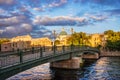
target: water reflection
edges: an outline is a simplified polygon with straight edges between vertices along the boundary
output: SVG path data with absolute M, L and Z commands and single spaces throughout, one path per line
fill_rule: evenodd
M 52 76 L 51 72 L 49 68 L 49 63 L 48 63 L 41 65 L 33 68 L 20 73 L 7 79 L 8 80 L 42 80 L 40 79 L 45 80 L 51 80 Z
M 55 72 L 54 71 L 50 72 L 52 71 L 49 69 L 49 63 L 38 66 L 23 72 L 16 75 L 12 77 L 7 79 L 8 80 L 52 80 L 50 79 L 55 80 L 120 80 L 120 57 L 103 57 L 98 60 L 93 62 L 89 62 L 85 63 L 85 65 L 83 69 L 77 70 L 59 70 Z
M 118 57 L 105 57 L 101 58 L 94 63 L 92 63 L 92 64 L 85 67 L 84 66 L 84 70 L 83 77 L 80 77 L 80 80 L 120 80 L 120 58 Z

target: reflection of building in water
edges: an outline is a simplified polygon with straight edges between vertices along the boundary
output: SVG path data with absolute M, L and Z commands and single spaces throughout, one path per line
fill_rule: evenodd
M 68 35 L 66 31 L 65 32 L 64 27 L 58 36 L 57 36 L 56 40 L 60 41 L 60 45 L 67 45 L 67 41 Z
M 33 46 L 51 46 L 52 45 L 52 41 L 47 37 L 43 37 L 45 38 L 40 38 L 32 39 L 31 44 Z

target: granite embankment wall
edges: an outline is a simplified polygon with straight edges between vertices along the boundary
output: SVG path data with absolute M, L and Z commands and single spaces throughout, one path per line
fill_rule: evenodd
M 101 51 L 101 52 L 100 56 L 103 57 L 120 57 L 120 51 Z

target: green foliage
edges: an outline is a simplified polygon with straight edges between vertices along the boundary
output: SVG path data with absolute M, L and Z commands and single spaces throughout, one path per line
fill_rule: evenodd
M 87 33 L 81 32 L 77 33 L 75 32 L 70 36 L 72 37 L 69 37 L 67 41 L 69 41 L 66 43 L 70 44 L 79 45 L 85 45 L 89 43 L 88 38 L 90 37 L 85 34 Z
M 59 45 L 60 43 L 60 41 L 59 40 L 55 40 L 55 45 Z
M 115 50 L 120 51 L 120 40 L 113 42 L 109 40 L 108 39 L 106 47 L 109 48 L 110 51 L 117 51 Z
M 115 51 L 116 50 L 120 51 L 120 32 L 115 32 L 111 30 L 106 31 L 105 32 L 104 31 L 105 35 L 107 35 L 107 42 L 106 47 L 110 50 Z

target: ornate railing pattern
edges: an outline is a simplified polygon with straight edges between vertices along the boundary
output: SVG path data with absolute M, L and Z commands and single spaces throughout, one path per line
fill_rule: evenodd
M 27 49 L 21 49 L 23 50 L 18 49 L 17 51 L 5 53 L 3 54 L 4 53 L 0 53 L 0 68 L 8 67 L 22 63 L 29 61 L 30 61 L 41 58 L 48 56 L 54 56 L 54 54 L 62 54 L 70 51 L 74 51 L 73 52 L 77 50 L 84 50 L 88 49 L 87 50 L 91 49 L 96 50 L 96 48 L 86 47 L 75 46 L 71 45 L 72 46 L 48 46 L 38 47 L 34 47 Z

